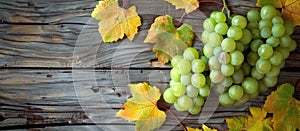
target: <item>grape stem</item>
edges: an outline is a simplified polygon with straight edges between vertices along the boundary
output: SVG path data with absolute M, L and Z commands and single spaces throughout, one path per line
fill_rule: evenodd
M 123 3 L 122 8 L 126 8 L 124 7 L 128 4 L 129 0 L 125 0 Z
M 176 121 L 184 130 L 184 131 L 188 131 L 187 130 L 185 126 L 178 118 L 169 108 L 163 105 L 159 104 L 157 104 L 157 106 L 163 108 L 168 111 L 171 115 Z
M 183 19 L 186 15 L 186 13 L 184 12 L 181 17 L 179 21 L 181 23 L 182 23 Z
M 227 16 L 230 20 L 231 19 L 230 15 L 230 11 L 227 5 L 226 0 L 223 0 L 223 5 L 224 5 L 222 9 L 222 11 L 223 13 L 226 8 Z

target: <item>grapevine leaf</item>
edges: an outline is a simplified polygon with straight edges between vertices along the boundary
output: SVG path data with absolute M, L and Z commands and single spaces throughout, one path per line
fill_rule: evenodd
M 268 131 L 272 131 L 272 129 L 271 124 L 272 126 L 271 118 L 266 118 L 267 113 L 265 109 L 264 108 L 254 107 L 250 107 L 250 109 L 249 109 L 252 116 L 248 116 L 247 125 L 247 131 L 256 131 L 261 130 Z
M 153 52 L 156 52 L 156 55 L 160 63 L 164 64 L 168 62 L 174 55 L 181 54 L 183 53 L 184 49 L 191 46 L 193 41 L 194 35 L 193 31 L 191 26 L 187 24 L 182 24 L 178 29 L 174 26 L 172 17 L 171 17 L 167 15 L 165 16 L 161 16 L 157 17 L 148 32 L 148 34 L 145 40 L 143 41 L 146 43 L 155 43 L 154 47 L 153 48 Z
M 296 25 L 300 25 L 300 1 L 298 0 L 257 0 L 256 6 L 261 7 L 265 5 L 271 5 L 277 8 L 282 8 L 281 14 L 285 19 L 292 20 L 295 26 Z
M 179 9 L 185 9 L 185 12 L 188 13 L 189 13 L 195 10 L 199 7 L 199 1 L 197 0 L 164 0 L 170 3 L 175 6 L 176 10 Z
M 279 86 L 277 90 L 271 93 L 267 98 L 265 102 L 264 107 L 268 113 L 273 113 L 273 117 L 272 121 L 273 123 L 273 127 L 275 131 L 281 131 L 286 130 L 293 131 L 297 129 L 297 127 L 299 131 L 300 127 L 300 117 L 299 119 L 300 113 L 300 101 L 299 101 L 292 97 L 292 96 L 294 92 L 294 87 L 290 84 L 284 84 L 280 86 Z
M 138 27 L 141 26 L 141 20 L 136 11 L 136 7 L 135 6 L 131 7 L 128 9 L 121 8 L 118 4 L 118 0 L 103 0 L 105 1 L 100 1 L 94 10 L 91 15 L 94 19 L 100 20 L 99 24 L 99 32 L 101 35 L 104 42 L 113 42 L 123 38 L 125 33 L 125 35 L 129 38 L 127 39 L 133 40 L 135 35 L 138 31 Z
M 230 131 L 238 131 L 245 130 L 245 124 L 247 121 L 247 117 L 243 116 L 234 116 L 236 117 L 228 118 L 225 119 Z
M 217 131 L 217 129 L 213 129 L 208 127 L 204 124 L 202 124 L 202 130 L 197 128 L 195 128 L 187 127 L 187 131 Z
M 141 83 L 137 84 L 129 84 L 129 87 L 132 94 L 132 98 L 129 98 L 126 103 L 122 106 L 121 110 L 116 114 L 116 117 L 121 117 L 129 121 L 133 121 L 137 122 L 135 127 L 137 131 L 145 131 L 152 130 L 160 128 L 165 121 L 166 119 L 166 115 L 164 111 L 159 110 L 156 103 L 160 98 L 161 95 L 159 89 L 151 86 L 146 83 Z

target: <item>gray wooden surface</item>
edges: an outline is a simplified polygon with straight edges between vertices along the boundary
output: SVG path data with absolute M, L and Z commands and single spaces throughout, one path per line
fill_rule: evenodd
M 159 65 L 152 50 L 153 45 L 143 43 L 147 31 L 156 16 L 168 14 L 178 20 L 182 16 L 183 10 L 176 11 L 173 6 L 161 0 L 130 0 L 128 7 L 135 5 L 142 19 L 143 24 L 133 42 L 125 39 L 113 44 L 102 43 L 97 30 L 97 22 L 90 17 L 91 12 L 97 3 L 97 0 L 46 0 L 0 0 L 0 106 L 0 130 L 15 129 L 46 130 L 117 130 L 121 128 L 125 130 L 133 129 L 134 124 L 113 116 L 130 95 L 127 84 L 132 83 L 147 82 L 158 87 L 163 91 L 168 86 L 170 65 Z M 271 90 L 255 99 L 252 99 L 244 105 L 239 107 L 218 107 L 210 119 L 206 120 L 207 125 L 222 130 L 227 129 L 224 118 L 248 113 L 247 107 L 251 105 L 261 106 Z M 292 37 L 298 41 L 298 48 L 290 55 L 280 75 L 279 83 L 291 82 L 295 86 L 300 77 L 300 30 L 298 26 Z M 195 11 L 184 18 L 184 22 L 192 25 L 196 33 L 196 39 L 194 47 L 201 50 L 202 44 L 199 38 L 202 30 L 201 23 L 212 10 L 220 10 L 221 6 L 210 3 L 202 3 L 199 10 Z M 249 9 L 255 7 L 255 0 L 248 1 L 244 0 L 238 1 L 228 0 L 233 13 L 244 14 Z M 199 116 L 194 116 L 174 111 L 186 126 L 201 127 L 198 122 Z M 162 128 L 166 130 L 172 128 L 176 130 L 182 130 L 173 118 L 169 117 L 167 121 Z M 297 87 L 296 97 L 300 99 L 300 87 Z

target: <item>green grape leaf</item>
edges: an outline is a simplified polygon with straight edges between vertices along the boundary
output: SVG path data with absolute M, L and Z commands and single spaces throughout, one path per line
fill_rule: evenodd
M 164 0 L 170 3 L 175 6 L 176 9 L 185 9 L 185 12 L 188 13 L 189 13 L 195 10 L 199 7 L 199 1 L 197 0 Z
M 137 35 L 138 27 L 141 26 L 141 19 L 138 15 L 136 11 L 136 7 L 135 6 L 131 7 L 128 9 L 121 8 L 118 4 L 118 0 L 106 0 L 102 1 L 99 1 L 98 5 L 96 6 L 91 15 L 94 19 L 100 20 L 99 24 L 99 32 L 101 35 L 104 42 L 113 42 L 123 38 L 125 33 L 129 40 L 133 40 L 135 35 L 136 33 Z
M 267 98 L 265 102 L 264 107 L 268 113 L 273 113 L 273 117 L 272 121 L 273 123 L 273 127 L 275 131 L 294 131 L 298 128 L 299 131 L 300 129 L 300 101 L 292 97 L 293 94 L 295 89 L 294 88 L 291 84 L 284 84 L 280 86 L 279 86 L 277 90 L 271 93 Z
M 171 57 L 172 57 L 178 54 L 182 54 L 184 50 L 186 48 L 191 46 L 194 38 L 194 33 L 191 25 L 186 24 L 182 24 L 179 28 L 175 28 L 172 17 L 171 17 L 167 15 L 165 16 L 161 16 L 157 17 L 149 30 L 148 29 L 148 34 L 144 41 L 146 43 L 155 43 L 154 47 L 153 48 L 153 52 L 156 52 L 156 55 L 160 63 L 164 64 L 170 61 Z

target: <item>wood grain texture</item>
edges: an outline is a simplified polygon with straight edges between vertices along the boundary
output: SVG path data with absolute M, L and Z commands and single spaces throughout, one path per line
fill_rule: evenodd
M 85 69 L 67 70 L 56 70 L 42 69 L 38 70 L 18 69 L 14 70 L 8 69 L 2 69 L 0 73 L 0 128 L 5 129 L 28 128 L 44 126 L 55 129 L 60 127 L 50 127 L 53 126 L 89 124 L 109 125 L 126 125 L 132 128 L 132 124 L 114 116 L 124 102 L 131 96 L 126 84 L 131 83 L 147 82 L 158 87 L 162 91 L 168 87 L 169 74 L 169 70 L 119 70 L 115 69 L 109 70 L 89 70 Z M 206 123 L 220 129 L 226 128 L 224 118 L 247 113 L 247 109 L 249 105 L 262 106 L 266 96 L 272 89 L 271 90 L 255 99 L 252 99 L 243 106 L 231 107 L 218 107 L 214 112 L 211 118 L 206 121 Z M 195 127 L 201 125 L 198 123 L 199 115 L 193 116 L 177 112 L 172 107 L 171 110 L 175 112 L 185 125 Z M 289 82 L 295 85 L 298 80 L 299 72 L 294 72 L 282 71 L 280 75 L 279 84 Z M 167 128 L 174 126 L 175 129 L 179 128 L 176 122 L 172 117 L 168 117 L 167 122 L 163 125 Z M 300 90 L 296 90 L 297 97 L 300 98 Z M 207 104 L 207 108 L 213 108 L 214 105 Z M 164 104 L 161 100 L 159 103 Z

